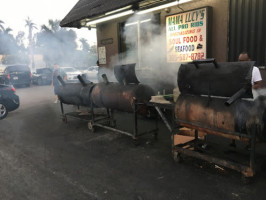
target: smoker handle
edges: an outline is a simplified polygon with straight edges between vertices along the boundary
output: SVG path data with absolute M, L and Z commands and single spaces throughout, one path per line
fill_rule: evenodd
M 62 85 L 63 86 L 67 85 L 66 84 L 62 78 L 61 76 L 57 76 L 57 78 Z
M 191 63 L 194 64 L 197 69 L 199 68 L 199 64 L 208 63 L 213 63 L 216 69 L 217 67 L 218 69 L 218 65 L 215 59 L 213 58 L 208 59 L 196 60 L 195 60 Z

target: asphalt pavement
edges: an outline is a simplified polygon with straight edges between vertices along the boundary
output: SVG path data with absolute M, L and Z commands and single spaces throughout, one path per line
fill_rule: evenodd
M 253 181 L 249 184 L 242 184 L 240 173 L 204 162 L 189 158 L 185 159 L 183 163 L 174 163 L 171 152 L 171 138 L 169 132 L 162 122 L 159 122 L 159 132 L 157 141 L 150 135 L 143 136 L 137 146 L 130 137 L 99 128 L 92 134 L 88 129 L 87 122 L 69 118 L 67 123 L 63 122 L 61 118 L 60 103 L 54 104 L 53 88 L 49 86 L 32 86 L 28 88 L 18 88 L 17 93 L 20 97 L 21 103 L 20 108 L 10 113 L 6 119 L 0 121 L 0 200 L 94 200 L 198 200 L 248 200 L 252 199 L 261 200 L 265 199 L 266 177 L 265 164 L 259 169 Z M 118 127 L 131 130 L 132 126 L 132 116 L 127 113 L 115 113 Z M 76 107 L 70 105 L 65 106 L 66 112 L 75 111 Z M 152 120 L 139 128 L 150 128 L 154 125 Z M 258 147 L 261 160 L 265 158 L 263 147 Z

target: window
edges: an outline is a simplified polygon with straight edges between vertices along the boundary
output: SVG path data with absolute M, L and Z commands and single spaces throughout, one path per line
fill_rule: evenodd
M 11 66 L 8 66 L 6 70 L 9 72 L 7 73 L 18 72 L 25 72 L 30 71 L 29 67 L 24 65 L 15 65 Z
M 130 19 L 123 23 L 121 23 L 119 27 L 120 45 L 119 52 L 120 50 L 120 60 L 124 64 L 136 63 L 136 68 L 150 68 L 152 64 L 147 57 L 151 55 L 157 55 L 153 54 L 154 46 L 153 48 L 154 37 L 160 34 L 160 14 L 155 15 L 145 16 L 141 18 L 135 19 Z

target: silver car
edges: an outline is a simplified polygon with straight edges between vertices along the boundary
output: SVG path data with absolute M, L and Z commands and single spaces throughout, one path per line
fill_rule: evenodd
M 82 75 L 82 72 L 72 67 L 61 67 L 60 70 L 63 70 L 67 76 L 67 77 L 66 81 L 69 82 L 79 82 L 78 78 L 77 77 L 78 75 Z

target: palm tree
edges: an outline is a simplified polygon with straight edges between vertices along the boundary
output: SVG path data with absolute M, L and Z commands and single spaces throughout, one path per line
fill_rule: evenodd
M 59 31 L 60 29 L 60 21 L 58 20 L 51 20 L 51 19 L 48 21 L 49 27 L 45 25 L 42 25 L 41 28 L 43 31 L 55 33 Z
M 33 51 L 34 43 L 33 37 L 32 32 L 33 34 L 33 29 L 37 29 L 36 24 L 32 22 L 32 21 L 29 17 L 24 21 L 26 22 L 25 27 L 28 27 L 28 32 L 30 33 L 28 33 L 29 49 L 30 54 L 31 58 L 31 67 L 32 71 L 35 71 L 34 55 Z
M 0 30 L 1 28 L 0 32 L 2 32 L 4 30 L 4 26 L 1 24 L 5 24 L 4 23 L 1 19 L 0 22 Z
M 9 33 L 13 30 L 9 27 L 5 28 L 7 29 L 3 28 L 2 30 L 4 34 L 9 35 L 11 34 Z
M 9 28 L 5 28 L 2 24 L 4 24 L 4 22 L 0 20 L 0 54 L 4 54 L 6 55 L 14 53 L 17 49 L 16 48 L 16 44 L 13 35 L 11 33 L 12 29 L 8 27 Z
M 23 31 L 19 31 L 16 37 L 17 44 L 20 46 L 23 45 L 23 41 L 25 34 Z
M 41 32 L 37 34 L 37 37 L 36 44 L 39 49 L 42 53 L 47 66 L 51 66 L 52 65 L 56 62 L 62 65 L 72 65 L 72 61 L 76 50 L 76 34 L 73 30 L 69 30 L 65 28 L 61 28 L 59 24 L 60 24 L 60 20 L 51 20 L 51 18 L 48 22 L 48 25 L 42 25 L 41 28 Z
M 80 39 L 79 40 L 80 44 L 81 42 L 81 47 L 82 51 L 87 51 L 88 52 L 90 48 L 89 44 L 87 43 L 87 39 L 83 38 L 82 38 Z

